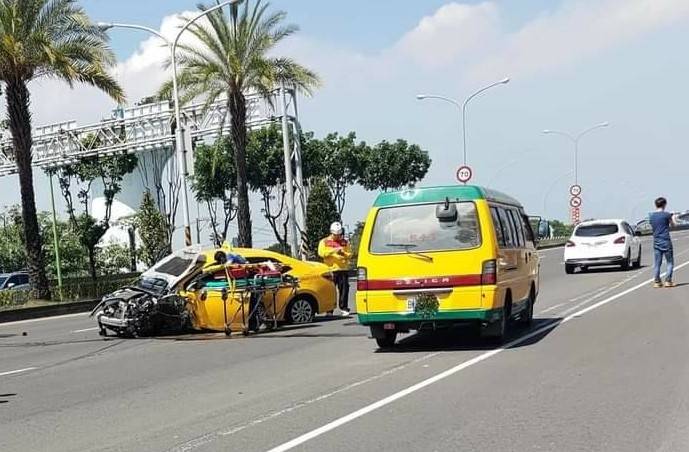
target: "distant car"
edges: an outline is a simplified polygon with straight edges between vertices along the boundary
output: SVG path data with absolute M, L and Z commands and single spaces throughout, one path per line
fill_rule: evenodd
M 641 235 L 648 235 L 652 234 L 652 228 L 649 219 L 645 219 L 638 222 L 637 223 L 635 227 L 636 232 L 640 234 Z
M 566 244 L 564 255 L 566 274 L 573 274 L 577 267 L 584 271 L 591 267 L 598 266 L 614 266 L 619 265 L 622 269 L 637 268 L 641 266 L 642 253 L 640 241 L 629 224 L 623 220 L 609 219 L 611 220 L 595 220 L 582 222 L 575 229 L 571 237 Z
M 23 290 L 29 288 L 29 277 L 28 273 L 24 272 L 14 272 L 12 273 L 6 273 L 0 274 L 0 290 Z

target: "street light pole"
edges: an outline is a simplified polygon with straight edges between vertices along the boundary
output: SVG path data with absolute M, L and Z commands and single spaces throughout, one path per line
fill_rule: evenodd
M 574 146 L 574 169 L 575 185 L 579 185 L 578 172 L 578 165 L 579 143 L 582 137 L 591 132 L 598 129 L 608 127 L 610 123 L 606 122 L 603 122 L 587 129 L 575 136 L 568 133 L 554 130 L 544 130 L 543 133 L 546 134 L 553 134 L 562 136 L 566 138 L 572 142 Z
M 188 193 L 187 180 L 188 175 L 184 131 L 182 124 L 181 111 L 178 82 L 176 50 L 182 35 L 190 26 L 203 17 L 228 5 L 239 3 L 243 0 L 230 0 L 218 4 L 203 11 L 190 19 L 179 31 L 172 42 L 157 31 L 151 28 L 132 24 L 114 23 L 100 23 L 99 27 L 104 30 L 116 27 L 140 30 L 148 32 L 162 39 L 167 45 L 170 50 L 171 58 L 173 90 L 173 100 L 175 109 L 176 131 L 175 129 L 176 145 L 176 150 L 180 172 L 184 226 L 185 245 L 188 246 L 192 245 L 192 240 Z
M 493 83 L 478 90 L 472 94 L 461 104 L 457 101 L 448 97 L 437 95 L 432 95 L 420 94 L 415 97 L 419 100 L 434 99 L 444 101 L 455 105 L 460 111 L 462 119 L 462 129 L 463 151 L 463 164 L 467 166 L 467 149 L 466 116 L 467 106 L 469 102 L 480 94 L 494 87 L 506 84 L 510 82 L 510 78 L 506 78 L 497 82 Z

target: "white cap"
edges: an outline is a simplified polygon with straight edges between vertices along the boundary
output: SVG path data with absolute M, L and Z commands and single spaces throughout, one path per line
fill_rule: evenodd
M 333 222 L 330 227 L 330 232 L 335 235 L 339 235 L 343 233 L 343 227 L 341 223 L 339 222 Z

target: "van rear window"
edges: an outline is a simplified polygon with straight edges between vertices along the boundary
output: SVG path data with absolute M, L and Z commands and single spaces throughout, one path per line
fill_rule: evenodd
M 424 252 L 459 250 L 475 248 L 481 245 L 481 236 L 476 208 L 474 202 L 459 202 L 455 204 L 457 211 L 457 217 L 454 221 L 440 220 L 436 215 L 436 208 L 439 204 L 428 204 L 397 206 L 384 208 L 379 211 L 374 222 L 370 247 L 370 252 L 377 254 L 388 254 L 409 252 L 413 253 Z
M 595 225 L 587 225 L 581 226 L 576 230 L 575 235 L 578 237 L 596 237 L 610 235 L 618 233 L 619 229 L 616 224 L 597 224 Z

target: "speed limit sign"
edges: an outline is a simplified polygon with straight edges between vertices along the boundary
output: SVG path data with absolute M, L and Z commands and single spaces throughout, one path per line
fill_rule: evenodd
M 473 173 L 470 167 L 465 165 L 462 166 L 461 166 L 457 169 L 456 176 L 457 180 L 461 183 L 466 183 L 470 181 L 473 175 Z
M 573 196 L 570 200 L 570 206 L 573 208 L 578 208 L 580 207 L 582 203 L 582 199 L 581 198 L 577 196 Z
M 582 191 L 582 189 L 580 185 L 575 184 L 570 187 L 570 193 L 573 197 L 577 197 L 581 195 Z

